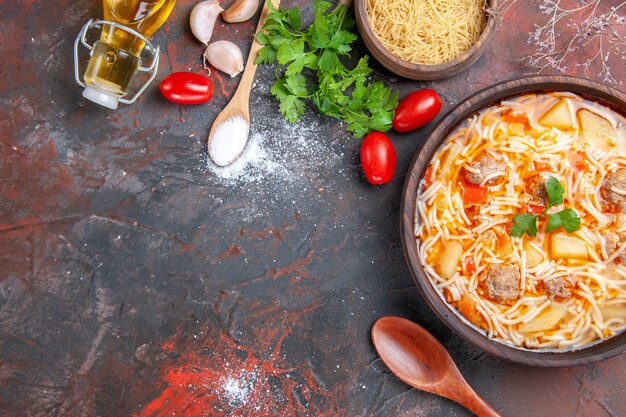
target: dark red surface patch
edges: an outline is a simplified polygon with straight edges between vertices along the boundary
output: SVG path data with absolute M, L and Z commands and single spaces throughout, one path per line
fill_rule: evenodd
M 238 334 L 237 330 L 229 326 L 227 331 L 208 324 L 193 333 L 179 331 L 170 339 L 163 342 L 161 347 L 172 359 L 164 363 L 159 370 L 159 385 L 163 386 L 159 395 L 135 413 L 136 417 L 196 416 L 209 415 L 277 417 L 299 415 L 336 415 L 341 410 L 336 403 L 337 393 L 332 391 L 313 370 L 309 361 L 295 362 L 289 358 L 292 354 L 284 350 L 283 344 L 293 331 L 300 332 L 300 323 L 304 316 L 315 310 L 316 305 L 307 307 L 300 310 L 286 311 L 271 305 L 250 301 L 244 309 L 249 312 L 245 319 L 250 326 L 243 337 L 235 338 L 232 334 Z M 230 296 L 224 294 L 220 299 L 223 306 L 217 309 L 227 308 Z M 265 328 L 257 327 L 257 323 L 265 323 Z
M 242 254 L 241 253 L 237 246 L 233 245 L 230 245 L 224 252 L 219 255 L 214 259 L 214 263 L 220 263 L 234 257 L 240 256 Z
M 318 401 L 320 396 L 325 397 L 329 395 L 319 383 L 311 371 L 304 366 L 292 366 L 280 357 L 280 340 L 266 352 L 260 352 L 256 349 L 240 345 L 224 333 L 220 333 L 218 340 L 209 342 L 200 340 L 191 342 L 192 351 L 183 352 L 181 357 L 175 360 L 176 365 L 164 367 L 160 372 L 164 381 L 167 385 L 160 394 L 134 416 L 147 417 L 218 415 L 251 415 L 273 417 L 290 416 L 295 414 L 324 415 L 331 411 Z M 172 348 L 176 351 L 180 342 L 167 341 L 163 347 Z
M 24 144 L 7 137 L 0 138 L 0 145 L 3 149 L 3 156 L 0 162 L 0 178 L 4 178 L 0 183 L 0 199 L 6 199 L 11 210 L 12 218 L 4 218 L 4 222 L 19 220 L 21 213 L 43 213 L 50 209 L 62 210 L 72 196 L 71 188 L 73 183 L 73 179 L 67 167 L 57 161 L 58 153 L 53 139 L 45 130 L 34 134 L 30 139 L 30 143 Z

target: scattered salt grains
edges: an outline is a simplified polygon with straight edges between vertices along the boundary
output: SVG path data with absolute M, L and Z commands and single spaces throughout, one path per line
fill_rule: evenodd
M 249 373 L 245 372 L 235 378 L 231 376 L 222 381 L 221 387 L 231 407 L 240 407 L 246 403 L 252 391 L 257 380 L 257 372 L 251 372 Z
M 218 166 L 225 167 L 235 160 L 242 152 L 246 146 L 248 140 L 249 128 L 248 122 L 243 118 L 239 116 L 235 116 L 221 123 L 216 129 L 213 136 L 208 149 L 209 155 L 214 163 Z
M 270 160 L 262 144 L 264 138 L 258 134 L 253 134 L 250 138 L 247 145 L 239 158 L 229 166 L 218 166 L 210 161 L 208 163 L 209 169 L 219 178 L 228 182 L 238 182 L 245 179 L 245 182 L 253 182 L 261 179 L 266 174 L 270 174 L 281 168 L 276 163 Z
M 306 184 L 305 174 L 321 170 L 333 171 L 337 176 L 337 170 L 332 167 L 340 163 L 343 153 L 337 154 L 332 148 L 332 144 L 328 138 L 319 133 L 322 129 L 317 119 L 303 120 L 296 124 L 290 124 L 281 119 L 270 118 L 253 122 L 250 138 L 241 155 L 235 162 L 227 166 L 218 166 L 212 161 L 208 160 L 208 168 L 220 182 L 234 186 L 267 181 L 272 180 L 278 191 L 285 190 L 285 184 L 297 184 L 301 186 Z
M 358 152 L 358 142 L 347 133 L 337 135 L 343 128 L 330 119 L 307 113 L 298 123 L 288 123 L 283 119 L 275 105 L 274 99 L 266 96 L 252 94 L 250 103 L 252 110 L 249 140 L 240 157 L 229 166 L 219 167 L 208 157 L 206 164 L 207 181 L 212 185 L 207 196 L 217 204 L 217 209 L 224 222 L 235 224 L 248 223 L 281 210 L 290 213 L 295 212 L 303 216 L 331 209 L 338 201 L 331 197 L 337 189 L 358 180 L 358 171 L 354 157 Z M 256 81 L 261 85 L 274 80 L 274 72 L 267 72 L 267 81 Z M 257 111 L 253 109 L 266 109 L 266 111 Z M 266 108 L 271 105 L 275 111 Z M 247 265 L 249 259 L 243 258 Z

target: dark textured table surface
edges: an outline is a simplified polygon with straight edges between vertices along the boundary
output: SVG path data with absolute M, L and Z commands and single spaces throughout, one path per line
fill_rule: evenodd
M 470 384 L 505 416 L 626 416 L 626 365 L 623 356 L 585 367 L 566 369 L 535 369 L 508 364 L 486 355 L 450 332 L 420 299 L 404 260 L 399 237 L 399 205 L 405 170 L 428 130 L 406 135 L 390 134 L 398 154 L 397 174 L 391 183 L 379 189 L 363 182 L 358 163 L 359 141 L 350 138 L 339 123 L 309 111 L 296 128 L 283 122 L 269 90 L 274 68 L 260 67 L 252 94 L 253 134 L 262 146 L 265 164 L 230 179 L 208 167 L 205 140 L 214 117 L 232 96 L 238 80 L 211 74 L 216 93 L 209 105 L 179 106 L 166 102 L 152 85 L 138 103 L 111 112 L 84 100 L 73 80 L 72 39 L 88 18 L 101 16 L 101 5 L 94 0 L 0 0 L 0 361 L 0 415 L 5 416 L 468 416 L 467 410 L 447 400 L 408 388 L 385 369 L 370 343 L 370 325 L 381 315 L 401 315 L 424 325 L 447 347 Z M 399 80 L 377 66 L 377 74 L 403 93 L 426 86 L 436 89 L 444 98 L 444 111 L 472 93 L 495 82 L 537 72 L 553 73 L 559 70 L 625 87 L 624 49 L 610 39 L 624 38 L 624 23 L 611 9 L 621 1 L 601 1 L 594 13 L 598 20 L 583 22 L 598 2 L 556 1 L 563 8 L 583 7 L 556 22 L 555 49 L 571 43 L 564 60 L 550 61 L 540 55 L 550 32 L 530 33 L 550 21 L 552 1 L 507 2 L 499 12 L 500 26 L 487 52 L 472 68 L 451 79 L 426 84 Z M 202 74 L 201 47 L 190 35 L 187 22 L 193 1 L 180 0 L 166 25 L 154 37 L 163 50 L 157 82 L 173 71 L 191 70 Z M 217 24 L 215 39 L 236 39 L 246 54 L 256 21 L 236 25 Z M 303 0 L 299 4 L 309 16 L 310 6 Z

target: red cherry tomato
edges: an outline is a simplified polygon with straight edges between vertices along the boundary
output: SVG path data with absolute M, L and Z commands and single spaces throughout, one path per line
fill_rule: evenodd
M 441 109 L 442 105 L 441 101 L 436 92 L 430 89 L 424 89 L 413 92 L 402 99 L 396 109 L 392 124 L 393 128 L 399 132 L 408 132 L 419 128 L 427 124 L 434 119 Z
M 362 142 L 360 153 L 360 160 L 362 167 L 367 179 L 370 183 L 375 185 L 382 184 L 389 182 L 393 177 L 396 164 L 396 154 L 392 143 L 385 134 L 378 132 L 374 132 L 367 135 Z
M 211 99 L 213 92 L 213 87 L 211 81 L 205 77 L 194 73 L 186 72 L 177 72 L 169 75 L 161 82 L 159 87 L 163 96 L 170 101 L 181 104 L 198 104 L 207 102 Z

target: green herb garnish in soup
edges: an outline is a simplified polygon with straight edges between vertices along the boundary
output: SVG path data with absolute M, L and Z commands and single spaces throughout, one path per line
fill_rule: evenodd
M 562 185 L 555 177 L 551 176 L 544 186 L 546 194 L 548 198 L 548 203 L 544 210 L 540 213 L 533 214 L 529 213 L 517 213 L 513 218 L 513 223 L 508 234 L 513 237 L 522 237 L 525 233 L 532 238 L 536 237 L 538 231 L 537 226 L 537 220 L 541 217 L 547 218 L 546 232 L 553 232 L 561 227 L 569 233 L 573 232 L 579 229 L 581 220 L 573 209 L 568 208 L 552 213 L 548 213 L 548 209 L 563 204 L 563 195 L 565 191 Z

